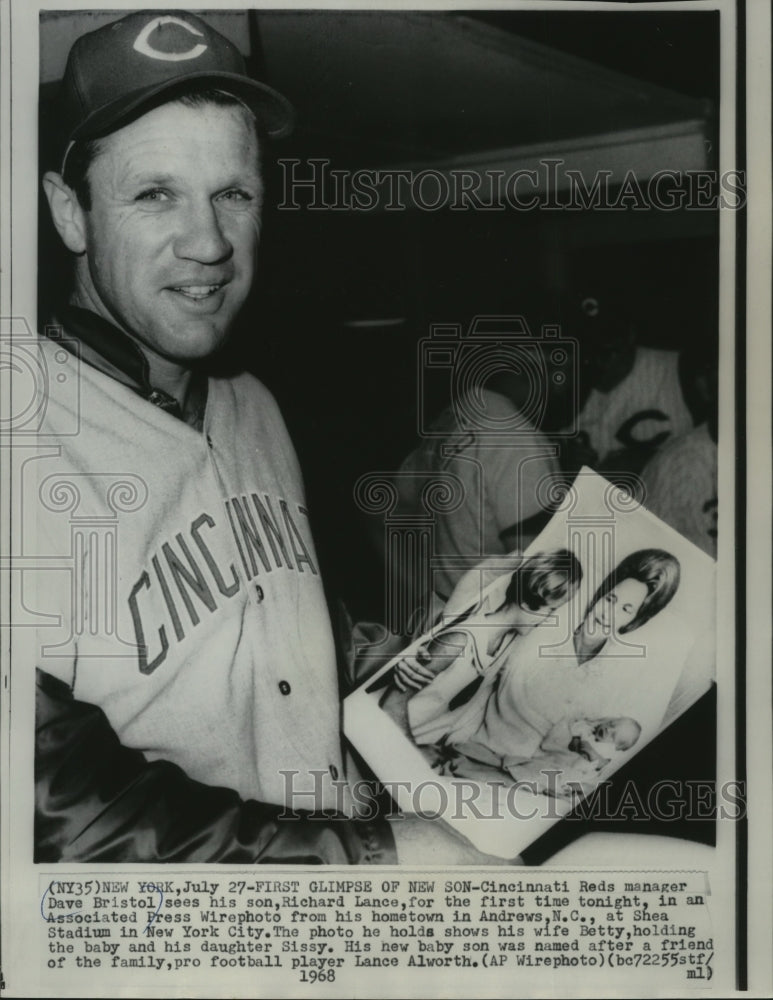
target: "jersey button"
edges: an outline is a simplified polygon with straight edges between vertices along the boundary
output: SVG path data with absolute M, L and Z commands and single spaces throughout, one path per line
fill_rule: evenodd
M 256 585 L 255 590 L 256 598 L 259 603 L 263 601 L 264 597 L 264 593 L 263 589 L 260 585 Z
M 339 775 L 339 771 L 335 764 L 331 764 L 329 767 L 329 772 L 333 780 L 337 780 Z
M 281 680 L 278 685 L 279 689 L 282 695 L 286 696 L 291 693 L 291 685 L 285 680 Z

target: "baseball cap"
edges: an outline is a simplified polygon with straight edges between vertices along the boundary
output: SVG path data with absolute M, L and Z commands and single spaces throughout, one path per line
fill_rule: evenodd
M 236 46 L 200 18 L 186 11 L 166 10 L 146 10 L 133 13 L 79 37 L 70 50 L 60 93 L 60 123 L 66 141 L 97 138 L 121 127 L 165 93 L 188 83 L 211 81 L 241 99 L 251 108 L 269 136 L 277 139 L 293 130 L 294 111 L 289 101 L 276 91 L 247 75 L 244 59 Z

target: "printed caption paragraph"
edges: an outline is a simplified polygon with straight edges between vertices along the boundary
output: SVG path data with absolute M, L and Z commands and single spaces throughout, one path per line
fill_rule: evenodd
M 250 873 L 198 876 L 118 877 L 48 876 L 41 880 L 40 913 L 48 975 L 55 981 L 60 974 L 71 982 L 94 969 L 107 976 L 114 969 L 117 983 L 177 984 L 211 970 L 232 974 L 260 970 L 262 976 L 292 977 L 302 984 L 331 984 L 393 972 L 473 974 L 480 981 L 505 967 L 591 977 L 602 969 L 611 987 L 640 970 L 652 986 L 706 985 L 712 978 L 713 942 L 709 909 L 710 889 L 705 872 L 625 872 L 621 873 L 485 875 L 412 877 L 404 873 L 365 878 L 295 876 L 270 878 Z

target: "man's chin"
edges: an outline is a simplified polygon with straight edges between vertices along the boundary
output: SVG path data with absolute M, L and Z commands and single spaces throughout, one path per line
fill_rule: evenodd
M 231 324 L 226 326 L 209 322 L 198 321 L 189 323 L 182 327 L 176 323 L 174 328 L 168 328 L 159 336 L 145 341 L 145 346 L 150 348 L 154 353 L 168 361 L 183 367 L 190 367 L 218 352 L 227 342 Z

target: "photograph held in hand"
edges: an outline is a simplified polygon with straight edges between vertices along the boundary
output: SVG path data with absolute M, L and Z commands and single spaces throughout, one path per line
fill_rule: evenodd
M 714 562 L 616 486 L 583 468 L 544 530 L 525 554 L 506 557 L 514 569 L 506 572 L 489 567 L 469 570 L 432 627 L 347 699 L 346 733 L 403 808 L 442 815 L 481 849 L 506 857 L 524 850 L 614 774 L 714 686 L 712 634 Z M 649 780 L 669 781 L 675 776 L 665 767 Z

